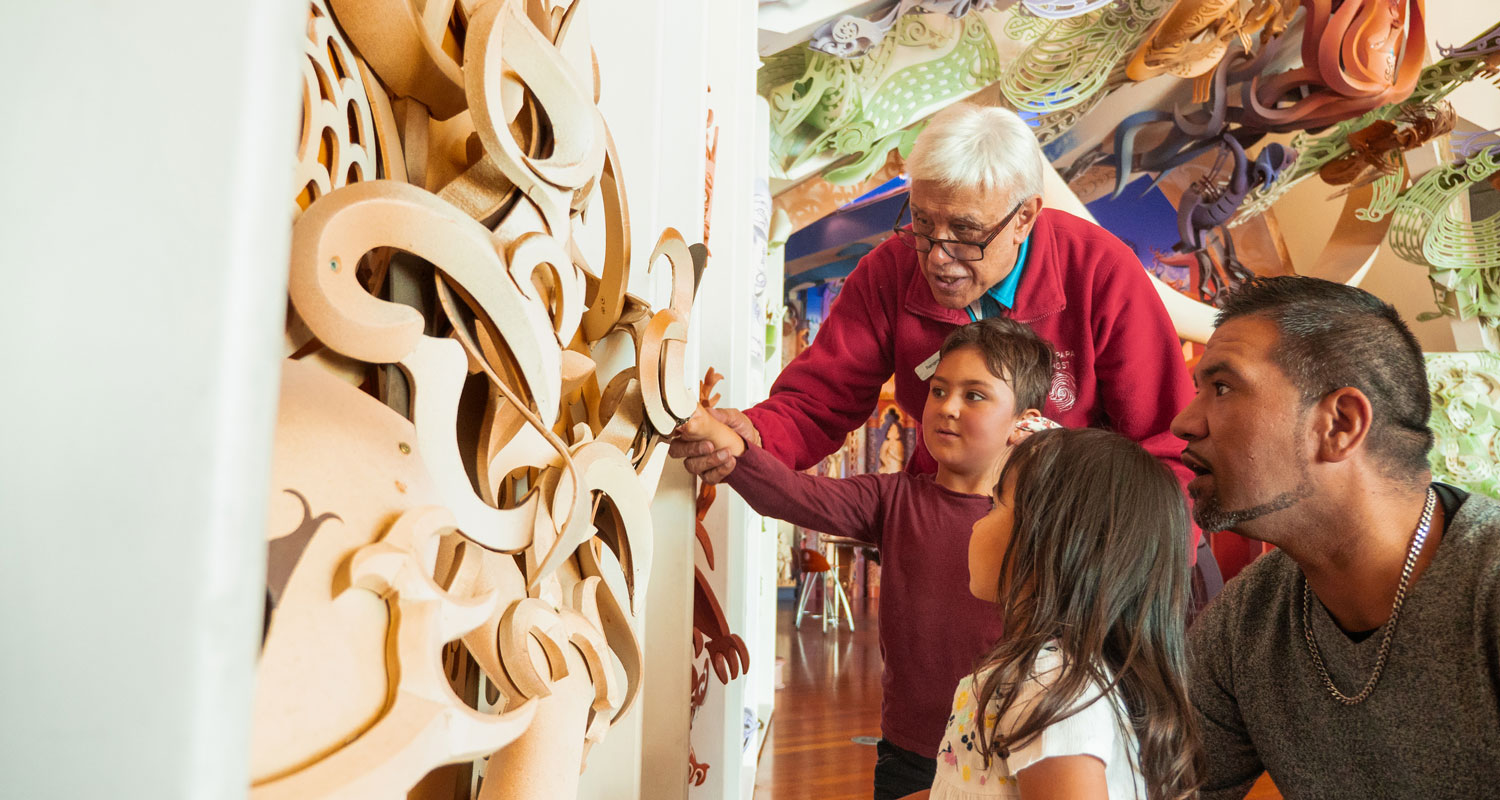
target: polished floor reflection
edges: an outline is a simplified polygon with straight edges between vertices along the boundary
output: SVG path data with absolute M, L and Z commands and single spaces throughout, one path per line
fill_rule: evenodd
M 817 617 L 805 617 L 800 631 L 793 628 L 793 604 L 783 600 L 778 607 L 777 657 L 782 658 L 785 687 L 777 692 L 775 715 L 762 754 L 755 789 L 754 800 L 870 800 L 875 747 L 854 741 L 865 736 L 872 742 L 879 734 L 881 660 L 876 628 L 878 603 L 860 598 L 852 603 L 856 631 L 850 632 L 846 625 L 824 633 Z M 1280 795 L 1264 776 L 1245 800 L 1280 800 Z

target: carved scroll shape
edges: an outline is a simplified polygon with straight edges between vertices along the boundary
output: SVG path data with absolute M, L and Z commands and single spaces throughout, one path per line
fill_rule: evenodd
M 373 298 L 355 279 L 354 264 L 373 247 L 388 246 L 408 251 L 431 262 L 466 293 L 496 327 L 517 362 L 539 413 L 548 427 L 556 421 L 560 379 L 559 351 L 537 336 L 552 327 L 542 310 L 523 296 L 499 260 L 488 231 L 450 205 L 417 187 L 393 181 L 371 181 L 347 186 L 323 198 L 300 217 L 294 226 L 289 290 L 294 306 L 316 336 L 336 352 L 371 363 L 395 363 L 415 351 L 425 320 L 414 308 Z
M 583 317 L 581 325 L 585 339 L 591 343 L 604 339 L 621 316 L 630 265 L 630 225 L 623 178 L 620 173 L 619 158 L 611 135 L 605 126 L 605 162 L 599 185 L 605 218 L 605 255 L 597 286 L 592 293 L 593 299 Z
M 307 768 L 253 787 L 252 800 L 319 798 L 403 798 L 407 788 L 436 766 L 468 760 L 490 753 L 521 736 L 531 723 L 537 707 L 528 703 L 498 715 L 483 714 L 466 706 L 451 690 L 441 663 L 441 646 L 483 623 L 497 597 L 457 600 L 432 581 L 429 553 L 435 559 L 439 533 L 453 527 L 453 519 L 444 508 L 431 506 L 412 510 L 399 517 L 383 540 L 356 550 L 348 566 L 353 585 L 348 591 L 368 591 L 385 598 L 398 611 L 392 615 L 396 684 L 390 706 L 375 725 L 348 744 Z
M 541 499 L 533 496 L 514 509 L 499 509 L 486 504 L 474 491 L 465 472 L 457 444 L 456 423 L 460 396 L 467 374 L 467 359 L 461 345 L 451 340 L 423 337 L 413 352 L 398 363 L 414 385 L 412 415 L 419 446 L 424 453 L 442 499 L 458 519 L 458 527 L 466 537 L 489 549 L 507 552 L 519 552 L 532 542 L 532 526 Z
M 638 591 L 643 590 L 650 568 L 652 552 L 652 525 L 647 497 L 633 466 L 620 450 L 600 442 L 590 442 L 573 451 L 573 459 L 583 486 L 574 488 L 568 475 L 561 476 L 558 497 L 587 496 L 597 492 L 608 497 L 614 509 L 613 516 L 596 529 L 588 524 L 567 526 L 528 579 L 532 587 L 551 574 L 582 545 L 596 534 L 614 551 L 622 566 L 629 591 L 632 610 L 636 610 Z
M 558 236 L 568 235 L 572 193 L 596 178 L 603 166 L 604 150 L 603 121 L 588 92 L 578 85 L 574 72 L 549 40 L 510 3 L 494 2 L 484 4 L 470 21 L 464 72 L 465 88 L 481 143 L 508 179 L 539 207 L 551 233 Z M 510 133 L 505 112 L 506 73 L 516 74 L 543 106 L 552 124 L 553 142 L 551 156 L 536 159 L 526 154 Z
M 1270 35 L 1280 35 L 1296 8 L 1296 0 L 1256 0 L 1247 8 L 1238 0 L 1178 0 L 1153 33 L 1136 51 L 1128 64 L 1127 73 L 1131 80 L 1142 81 L 1164 73 L 1185 77 L 1195 77 L 1209 73 L 1225 57 L 1231 40 L 1238 37 L 1248 53 L 1251 36 L 1269 28 Z
M 1332 0 L 1302 0 L 1306 12 L 1302 45 L 1303 67 L 1270 76 L 1259 75 L 1242 86 L 1242 124 L 1256 130 L 1283 131 L 1320 128 L 1355 117 L 1377 107 L 1404 100 L 1412 93 L 1421 72 L 1425 46 L 1424 0 L 1348 0 L 1335 7 Z
M 667 433 L 692 414 L 696 401 L 684 378 L 687 322 L 693 298 L 692 256 L 685 241 L 675 229 L 668 228 L 662 234 L 648 264 L 648 269 L 655 264 L 658 257 L 666 257 L 672 269 L 672 293 L 669 307 L 653 316 L 640 341 L 638 361 L 644 401 L 648 420 L 659 433 Z
M 339 22 L 373 69 L 397 96 L 413 98 L 425 105 L 437 119 L 448 119 L 466 108 L 463 87 L 464 77 L 458 62 L 444 50 L 443 42 L 455 4 L 455 0 L 428 0 L 420 11 L 412 0 L 331 0 Z

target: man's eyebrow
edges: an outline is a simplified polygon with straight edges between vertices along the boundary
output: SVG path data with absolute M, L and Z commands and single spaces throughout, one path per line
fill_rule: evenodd
M 952 221 L 957 224 L 961 224 L 976 228 L 984 228 L 989 226 L 985 223 L 968 215 L 959 215 L 952 218 Z
M 1222 362 L 1214 362 L 1205 366 L 1200 364 L 1193 376 L 1195 384 L 1200 379 L 1208 379 L 1213 377 L 1222 375 L 1237 379 L 1242 379 L 1242 375 L 1231 366 Z

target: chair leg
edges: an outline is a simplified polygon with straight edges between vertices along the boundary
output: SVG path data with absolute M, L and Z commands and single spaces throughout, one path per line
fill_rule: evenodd
M 836 602 L 841 604 L 851 632 L 855 630 L 851 607 L 843 586 L 841 582 L 836 580 L 837 594 Z M 835 627 L 837 624 L 837 617 L 835 620 Z
M 828 585 L 831 572 L 831 571 L 821 573 L 822 583 L 822 601 L 823 611 L 821 623 L 823 632 L 827 632 L 830 621 L 836 626 L 838 609 L 836 597 L 832 595 Z M 832 607 L 830 610 L 830 601 L 832 601 Z
M 803 573 L 802 585 L 794 625 L 794 629 L 800 629 L 800 623 L 804 617 L 807 600 L 810 595 L 811 585 L 811 573 Z

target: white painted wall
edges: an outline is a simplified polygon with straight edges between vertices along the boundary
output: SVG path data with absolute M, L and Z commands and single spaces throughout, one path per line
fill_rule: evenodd
M 3 281 L 0 417 L 7 420 L 0 460 L 0 638 L 0 794 L 18 799 L 99 797 L 201 800 L 243 797 L 248 783 L 249 713 L 263 602 L 265 509 L 278 377 L 293 192 L 292 179 L 306 5 L 298 0 L 164 0 L 152 3 L 8 3 L 0 8 L 0 64 L 9 112 L 0 135 L 0 277 Z
M 648 0 L 635 3 L 591 3 L 592 36 L 601 75 L 600 107 L 621 156 L 632 232 L 632 270 L 629 290 L 659 308 L 667 304 L 670 282 L 665 260 L 648 274 L 647 261 L 663 228 L 675 226 L 690 243 L 702 239 L 704 172 L 705 73 L 704 8 L 697 5 Z M 653 506 L 655 548 L 641 634 L 646 660 L 640 702 L 590 754 L 580 787 L 579 798 L 673 800 L 687 797 L 691 649 L 695 487 L 679 462 L 667 461 Z M 579 235 L 587 252 L 602 252 L 602 217 L 594 217 Z M 698 335 L 689 344 L 686 378 L 694 384 L 701 374 Z M 701 298 L 694 310 L 695 319 L 707 313 Z
M 711 45 L 703 52 L 719 134 L 710 259 L 700 290 L 693 335 L 701 344 L 701 371 L 711 365 L 726 376 L 721 388 L 723 406 L 743 408 L 763 398 L 764 317 L 752 301 L 752 283 L 762 261 L 750 227 L 756 173 L 766 161 L 766 117 L 756 115 L 756 8 L 750 3 L 709 3 L 702 36 Z M 711 765 L 705 784 L 689 790 L 693 800 L 733 800 L 752 796 L 755 746 L 747 755 L 741 743 L 744 709 L 759 713 L 774 657 L 774 647 L 763 652 L 757 645 L 766 607 L 761 576 L 775 565 L 766 563 L 760 518 L 733 492 L 722 488 L 706 522 L 718 554 L 716 568 L 709 577 L 732 629 L 752 647 L 750 673 L 724 685 L 710 677 L 707 703 L 699 712 L 692 739 L 698 759 Z

